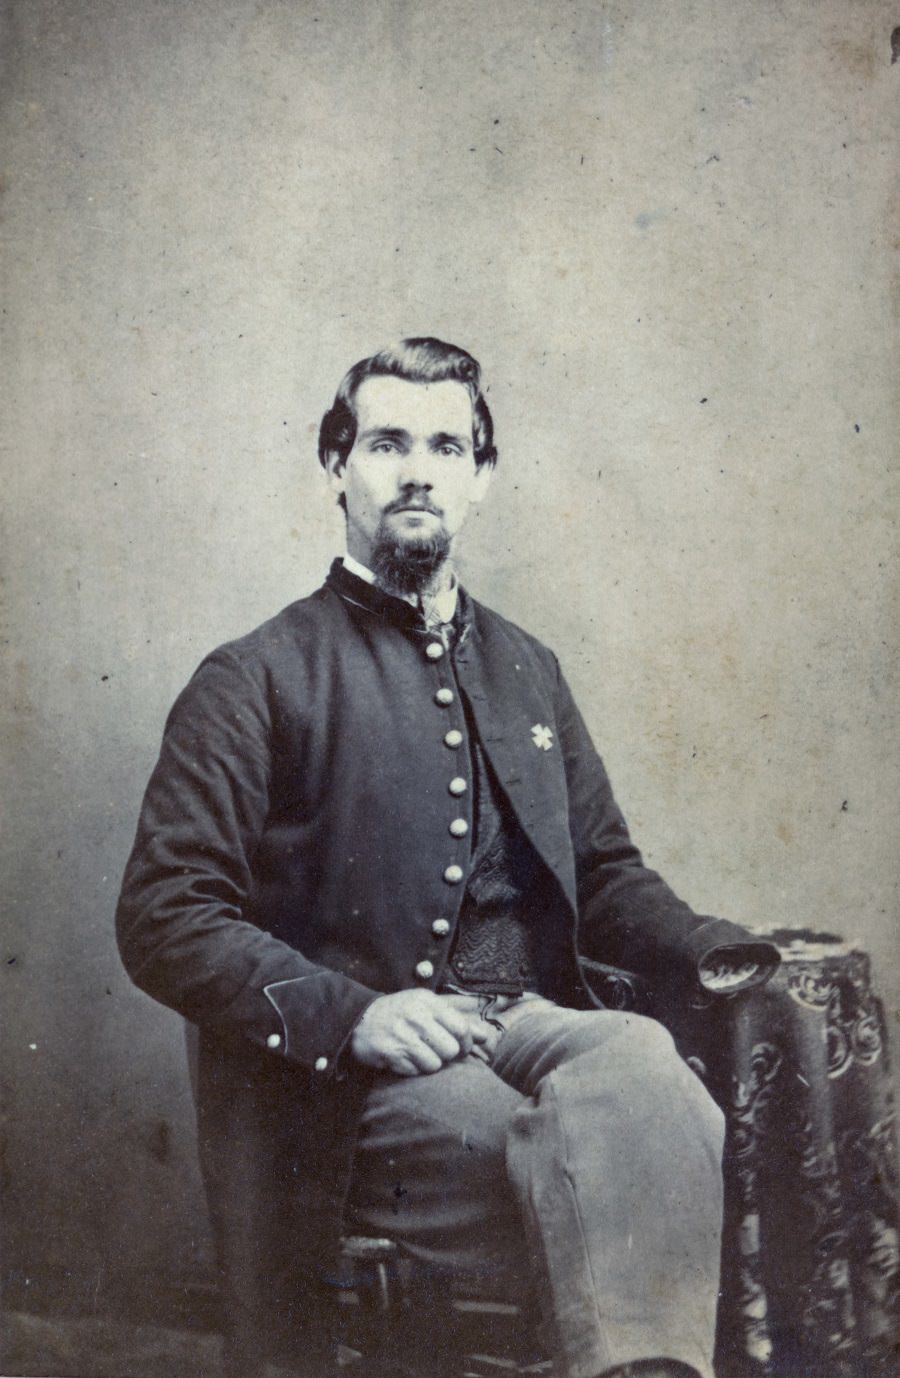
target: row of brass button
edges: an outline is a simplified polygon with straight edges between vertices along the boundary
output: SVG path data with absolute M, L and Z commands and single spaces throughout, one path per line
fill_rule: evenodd
M 434 700 L 440 707 L 448 707 L 456 701 L 453 690 L 447 686 L 441 686 L 435 691 Z M 458 864 L 451 864 L 446 867 L 443 873 L 444 881 L 452 885 L 460 884 L 464 877 L 464 871 Z M 434 965 L 428 958 L 417 963 L 415 970 L 416 977 L 423 981 L 430 980 L 434 974 Z M 451 836 L 461 838 L 467 835 L 470 826 L 465 818 L 456 818 L 448 825 Z M 443 739 L 446 746 L 451 749 L 457 749 L 463 744 L 464 738 L 460 730 L 454 728 L 447 731 Z M 461 797 L 468 789 L 467 781 L 460 775 L 449 780 L 448 789 L 452 796 Z M 436 919 L 431 926 L 432 934 L 438 938 L 446 937 L 450 931 L 450 922 L 445 919 Z M 444 646 L 437 642 L 430 642 L 425 649 L 426 656 L 433 661 L 439 660 L 444 654 Z

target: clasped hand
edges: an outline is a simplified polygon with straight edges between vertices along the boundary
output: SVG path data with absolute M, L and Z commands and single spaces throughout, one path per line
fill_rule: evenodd
M 378 997 L 367 1009 L 352 1035 L 351 1050 L 357 1060 L 369 1066 L 406 1076 L 435 1072 L 447 1063 L 472 1054 L 488 1062 L 501 1032 L 481 1018 L 479 997 L 475 996 L 436 993 L 429 990 L 409 989 Z

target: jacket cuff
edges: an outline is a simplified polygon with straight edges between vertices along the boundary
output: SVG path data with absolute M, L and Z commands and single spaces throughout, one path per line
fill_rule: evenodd
M 348 1045 L 353 1030 L 367 1007 L 377 998 L 379 993 L 337 972 L 323 970 L 316 973 L 270 983 L 262 989 L 277 1018 L 277 1030 L 265 1036 L 265 1045 L 274 1053 L 306 1067 L 324 1080 L 330 1077 L 341 1079 L 347 1074 Z
M 717 918 L 708 918 L 697 926 L 688 936 L 687 945 L 699 985 L 706 993 L 728 995 L 760 985 L 770 979 L 782 961 L 777 946 L 739 925 Z
M 709 949 L 700 959 L 698 965 L 698 979 L 704 990 L 714 995 L 729 995 L 756 987 L 768 981 L 780 964 L 780 955 L 777 948 L 772 943 L 748 941 L 743 943 L 720 945 Z

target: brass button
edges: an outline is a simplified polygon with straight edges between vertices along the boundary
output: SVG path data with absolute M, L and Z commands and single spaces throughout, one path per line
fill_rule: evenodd
M 426 656 L 432 661 L 436 661 L 444 655 L 444 646 L 439 642 L 431 642 L 426 645 L 425 652 Z
M 463 742 L 463 733 L 457 729 L 451 729 L 444 735 L 444 742 L 447 747 L 452 748 L 458 748 Z
M 463 818 L 456 818 L 449 825 L 449 831 L 454 837 L 461 838 L 465 836 L 468 832 L 469 828 L 468 822 Z
M 468 788 L 466 780 L 461 777 L 455 777 L 449 781 L 448 789 L 452 796 L 460 796 L 464 794 Z
M 431 928 L 432 933 L 437 937 L 444 937 L 450 932 L 450 923 L 445 919 L 437 919 L 432 923 Z
M 415 968 L 415 973 L 418 978 L 423 981 L 428 980 L 434 975 L 434 966 L 428 959 L 418 962 Z
M 278 1049 L 281 1045 L 281 1036 L 276 1033 L 272 1033 L 267 1037 L 266 1042 L 269 1049 Z
M 444 880 L 449 884 L 458 884 L 463 878 L 464 873 L 461 867 L 456 864 L 451 864 L 444 869 L 443 876 Z
M 315 1060 L 314 1067 L 315 1071 L 322 1072 L 326 1070 L 328 1066 L 328 1058 L 321 1056 Z
M 447 687 L 441 687 L 436 692 L 434 696 L 435 702 L 441 706 L 448 706 L 453 703 L 454 699 L 453 691 Z

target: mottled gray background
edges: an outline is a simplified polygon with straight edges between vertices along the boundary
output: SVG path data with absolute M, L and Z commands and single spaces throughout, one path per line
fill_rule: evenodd
M 205 651 L 315 587 L 341 542 L 341 525 L 313 457 L 317 422 L 347 364 L 401 333 L 435 333 L 465 345 L 483 361 L 502 452 L 496 486 L 466 538 L 464 574 L 473 591 L 556 647 L 601 746 L 624 808 L 647 855 L 696 907 L 738 919 L 835 928 L 870 949 L 893 1012 L 898 762 L 894 626 L 897 493 L 890 471 L 898 414 L 890 297 L 899 66 L 889 62 L 900 6 L 863 0 L 700 0 L 674 5 L 661 0 L 357 0 L 23 0 L 3 8 L 3 349 L 5 669 L 8 689 L 3 994 L 7 1017 L 6 1272 L 87 1307 L 127 1282 L 134 1296 L 196 1274 L 208 1261 L 180 1021 L 129 986 L 112 945 L 113 902 L 168 705 Z

